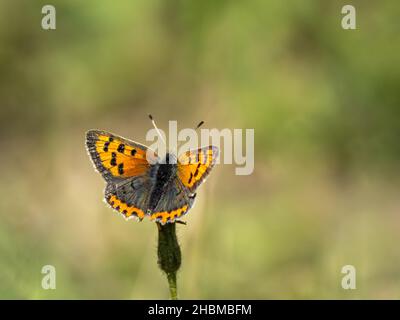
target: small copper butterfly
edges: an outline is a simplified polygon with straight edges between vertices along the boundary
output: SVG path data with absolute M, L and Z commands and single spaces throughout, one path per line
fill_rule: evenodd
M 163 224 L 173 222 L 187 213 L 193 205 L 196 197 L 196 190 L 208 175 L 216 162 L 219 151 L 217 147 L 211 145 L 194 150 L 190 150 L 177 157 L 171 153 L 166 154 L 165 159 L 161 160 L 156 153 L 145 146 L 105 131 L 95 130 L 89 130 L 86 134 L 86 147 L 96 169 L 106 181 L 105 200 L 109 206 L 120 213 L 126 218 L 136 217 L 141 220 L 145 217 Z

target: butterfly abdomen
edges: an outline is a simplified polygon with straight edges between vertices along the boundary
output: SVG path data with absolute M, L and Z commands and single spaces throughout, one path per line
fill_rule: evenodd
M 173 179 L 176 174 L 177 167 L 176 163 L 169 163 L 172 157 L 170 154 L 166 154 L 166 160 L 159 164 L 156 164 L 153 169 L 153 173 L 155 180 L 155 184 L 152 191 L 149 202 L 149 211 L 153 212 L 161 198 L 164 192 L 165 187 L 171 179 Z

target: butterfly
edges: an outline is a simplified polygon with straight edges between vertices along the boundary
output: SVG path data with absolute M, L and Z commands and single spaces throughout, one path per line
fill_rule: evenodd
M 105 195 L 105 201 L 112 208 L 123 215 L 127 219 L 135 217 L 141 221 L 145 217 L 163 224 L 173 222 L 187 213 L 193 205 L 196 197 L 196 190 L 209 174 L 216 162 L 219 152 L 218 148 L 212 145 L 194 150 L 190 150 L 181 154 L 178 158 L 172 153 L 167 153 L 162 160 L 154 151 L 143 145 L 105 131 L 97 130 L 89 130 L 86 134 L 86 148 L 97 171 L 102 175 L 106 182 Z

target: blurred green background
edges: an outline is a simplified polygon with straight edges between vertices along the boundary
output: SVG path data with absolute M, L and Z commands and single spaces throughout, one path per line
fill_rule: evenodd
M 95 173 L 84 146 L 84 133 L 91 128 L 104 129 L 146 144 L 145 135 L 151 125 L 146 114 L 152 112 L 161 128 L 167 129 L 167 120 L 177 120 L 180 128 L 192 127 L 203 119 L 209 128 L 255 128 L 255 172 L 249 176 L 236 176 L 233 165 L 218 165 L 198 194 L 196 207 L 186 216 L 187 226 L 177 225 L 184 260 L 178 279 L 180 298 L 195 299 L 341 298 L 350 299 L 377 298 L 400 298 L 400 200 L 399 196 L 400 130 L 400 53 L 399 28 L 400 6 L 398 1 L 350 1 L 357 9 L 357 30 L 343 30 L 341 8 L 349 1 L 226 1 L 143 0 L 117 1 L 50 1 L 57 9 L 57 30 L 45 31 L 41 27 L 43 1 L 0 0 L 0 144 L 2 157 L 0 188 L 0 298 L 81 298 L 168 299 L 167 283 L 156 264 L 156 224 L 149 222 L 127 222 L 105 206 L 102 200 L 104 184 L 101 176 Z M 49 263 L 57 269 L 57 290 L 43 290 L 41 268 Z M 343 290 L 341 268 L 349 263 L 357 269 L 357 290 Z

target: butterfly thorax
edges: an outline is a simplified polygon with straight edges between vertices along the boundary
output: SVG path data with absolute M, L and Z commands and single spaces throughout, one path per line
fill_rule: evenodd
M 176 175 L 177 168 L 176 157 L 172 154 L 167 153 L 165 158 L 161 162 L 156 164 L 152 166 L 151 175 L 154 180 L 155 178 L 155 184 L 150 196 L 149 205 L 149 211 L 153 212 L 161 198 L 164 192 L 166 187 L 169 183 Z

